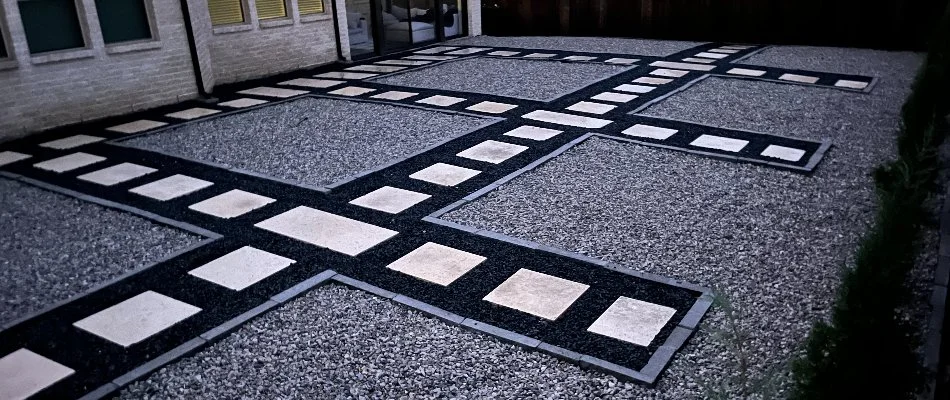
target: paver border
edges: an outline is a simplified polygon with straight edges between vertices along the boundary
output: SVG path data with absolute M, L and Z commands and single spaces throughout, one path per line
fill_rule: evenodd
M 0 325 L 0 333 L 13 328 L 20 324 L 65 305 L 94 294 L 110 286 L 121 282 L 147 270 L 222 239 L 223 235 L 199 227 L 194 225 L 160 216 L 147 211 L 82 193 L 6 171 L 0 171 L 0 176 L 31 186 L 91 203 L 121 212 L 128 213 L 147 220 L 204 237 L 204 239 L 171 253 L 152 263 L 125 272 L 113 278 L 95 285 L 80 293 L 41 308 Z
M 743 64 L 741 62 L 772 48 L 779 48 L 775 45 L 765 45 L 760 48 L 748 53 L 725 64 L 726 65 L 731 64 L 749 66 L 756 66 L 766 68 L 782 68 L 755 64 Z M 793 84 L 814 87 L 814 84 L 809 84 L 791 81 L 763 78 L 724 74 L 712 74 L 715 75 L 743 79 L 748 79 L 773 82 L 777 82 L 785 84 Z M 843 87 L 836 87 L 832 86 L 831 88 L 846 91 L 870 93 L 879 80 L 879 77 L 874 76 L 865 88 L 861 89 L 851 89 Z

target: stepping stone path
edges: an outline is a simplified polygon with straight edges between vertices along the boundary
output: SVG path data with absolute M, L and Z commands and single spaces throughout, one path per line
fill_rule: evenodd
M 593 136 L 650 146 L 803 173 L 813 172 L 830 144 L 639 115 L 637 111 L 707 76 L 764 80 L 853 91 L 872 90 L 871 77 L 733 64 L 761 47 L 745 45 L 705 44 L 675 56 L 658 57 L 461 46 L 435 46 L 326 72 L 221 94 L 221 103 L 186 103 L 100 125 L 90 124 L 62 136 L 22 139 L 0 149 L 0 170 L 16 178 L 70 187 L 65 193 L 87 199 L 96 198 L 160 221 L 201 230 L 209 241 L 63 305 L 3 328 L 0 338 L 7 350 L 0 354 L 0 398 L 105 396 L 311 288 L 330 281 L 366 290 L 455 324 L 640 382 L 654 384 L 669 361 L 695 330 L 711 302 L 710 290 L 668 278 L 629 273 L 606 262 L 495 233 L 445 222 L 438 218 Z M 487 126 L 328 188 L 309 188 L 232 169 L 121 146 L 123 136 L 148 135 L 197 119 L 223 118 L 250 107 L 266 107 L 297 96 L 346 96 L 335 101 L 369 101 L 485 117 Z M 474 57 L 517 57 L 528 62 L 579 62 L 627 67 L 621 72 L 551 101 L 543 102 L 484 94 L 412 88 L 374 83 L 374 78 Z M 605 352 L 585 345 L 590 342 L 607 343 Z

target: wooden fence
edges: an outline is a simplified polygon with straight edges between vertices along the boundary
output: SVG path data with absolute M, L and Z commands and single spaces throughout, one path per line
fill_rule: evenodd
M 484 34 L 501 36 L 520 35 L 548 36 L 553 35 L 629 37 L 761 43 L 823 45 L 893 49 L 924 49 L 932 25 L 943 11 L 947 0 L 639 0 L 482 0 Z

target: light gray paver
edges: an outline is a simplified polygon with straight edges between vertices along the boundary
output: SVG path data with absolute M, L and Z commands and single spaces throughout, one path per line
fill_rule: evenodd
M 551 53 L 533 53 L 526 55 L 523 57 L 528 58 L 550 58 L 556 55 L 557 54 Z
M 630 101 L 639 97 L 639 96 L 631 94 L 624 94 L 612 92 L 604 92 L 591 97 L 591 99 L 596 100 L 613 102 L 618 103 L 626 103 Z
M 157 171 L 157 169 L 147 167 L 132 163 L 122 163 L 110 167 L 78 176 L 78 179 L 94 183 L 105 186 L 111 186 L 137 178 Z
M 564 113 L 553 112 L 544 110 L 536 110 L 524 115 L 523 118 L 556 124 L 587 128 L 602 128 L 613 121 Z
M 421 60 L 403 60 L 395 59 L 393 60 L 384 60 L 375 62 L 375 64 L 387 65 L 408 66 L 418 66 L 430 64 L 433 61 Z
M 293 209 L 255 224 L 255 227 L 266 230 L 307 243 L 351 256 L 355 256 L 395 236 L 398 232 L 359 221 L 303 206 L 299 206 Z
M 73 326 L 125 347 L 138 343 L 200 312 L 200 308 L 152 291 L 147 291 L 75 322 Z
M 0 358 L 0 399 L 9 400 L 17 400 L 26 399 L 59 381 L 73 374 L 74 370 L 24 348 L 21 348 Z
M 468 107 L 465 109 L 469 110 L 488 113 L 494 114 L 498 114 L 506 112 L 511 110 L 517 107 L 517 105 L 495 102 L 488 101 L 484 101 Z
M 34 167 L 44 170 L 59 173 L 67 172 L 73 170 L 106 160 L 107 158 L 81 152 L 59 157 L 38 163 L 34 164 Z
M 240 291 L 292 265 L 295 261 L 291 259 L 274 254 L 248 246 L 238 249 L 188 272 L 188 274 L 211 282 L 235 291 Z
M 220 112 L 220 110 L 211 109 L 199 107 L 196 107 L 172 113 L 166 114 L 166 117 L 168 117 L 185 120 L 190 120 L 210 115 L 216 114 Z
M 742 68 L 733 68 L 729 70 L 728 69 L 727 74 L 747 76 L 751 76 L 756 77 L 764 75 L 767 71 Z
M 647 93 L 655 89 L 655 87 L 651 86 L 638 85 L 628 84 L 623 84 L 614 88 L 613 90 L 625 92 L 637 93 L 640 94 Z
M 290 80 L 281 82 L 280 81 L 280 85 L 287 85 L 307 87 L 316 88 L 327 88 L 339 85 L 345 83 L 345 81 L 335 80 L 321 79 L 299 78 Z
M 387 268 L 407 274 L 417 278 L 443 286 L 447 286 L 486 260 L 488 258 L 435 243 L 428 242 L 418 248 L 389 264 Z
M 167 123 L 149 120 L 139 120 L 107 128 L 107 130 L 112 131 L 129 134 L 136 133 L 156 128 L 167 125 Z
M 480 52 L 491 50 L 491 48 L 480 48 L 474 47 L 472 48 L 466 48 L 445 53 L 445 54 L 450 55 L 465 55 L 474 54 Z
M 718 60 L 714 59 L 704 58 L 688 57 L 681 60 L 685 62 L 698 63 L 712 63 Z
M 673 69 L 661 68 L 650 72 L 650 75 L 678 78 L 686 75 L 689 72 L 687 71 Z
M 374 73 L 354 72 L 333 71 L 314 75 L 315 78 L 345 79 L 352 80 L 360 80 L 372 77 L 378 76 L 379 75 Z
M 679 131 L 673 129 L 657 127 L 643 124 L 637 124 L 622 131 L 622 134 L 630 136 L 656 139 L 664 141 Z
M 358 87 L 354 86 L 349 86 L 342 88 L 338 89 L 328 92 L 328 94 L 354 97 L 352 96 L 359 96 L 368 93 L 376 91 L 376 89 Z
M 563 131 L 526 125 L 514 129 L 504 134 L 505 136 L 509 136 L 539 141 L 547 140 L 563 132 Z
M 244 108 L 258 105 L 263 104 L 269 102 L 266 100 L 255 99 L 247 98 L 241 98 L 225 102 L 219 103 L 220 106 L 223 106 L 235 108 Z
M 87 144 L 98 142 L 104 140 L 102 137 L 86 135 L 76 135 L 51 141 L 40 144 L 40 147 L 50 148 L 60 150 L 70 149 Z
M 487 295 L 484 300 L 550 320 L 556 320 L 590 287 L 588 285 L 564 279 L 522 268 Z
M 808 76 L 796 74 L 786 73 L 779 77 L 780 80 L 791 81 L 795 82 L 813 84 L 815 83 L 820 79 L 817 77 Z
M 528 149 L 528 147 L 524 146 L 491 140 L 487 140 L 462 151 L 457 156 L 478 161 L 489 162 L 487 163 L 498 164 Z
M 509 56 L 513 56 L 519 54 L 520 54 L 520 52 L 512 51 L 493 51 L 486 54 L 489 54 L 487 55 L 500 56 L 506 57 Z
M 688 63 L 680 62 L 660 61 L 656 61 L 650 64 L 652 66 L 664 68 L 668 68 L 686 70 L 705 71 L 709 71 L 715 68 L 715 65 L 708 65 Z
M 716 149 L 732 152 L 737 152 L 746 146 L 749 142 L 745 140 L 736 139 L 704 134 L 699 137 L 689 144 L 689 145 L 700 147 Z
M 409 177 L 413 179 L 421 180 L 443 186 L 455 186 L 481 173 L 481 171 L 471 169 L 443 163 L 437 163 L 412 174 Z
M 833 86 L 855 89 L 863 89 L 867 87 L 868 83 L 864 82 L 849 80 L 838 80 Z
M 720 59 L 728 57 L 728 55 L 727 54 L 723 54 L 711 52 L 702 52 L 697 54 L 696 53 L 696 57 L 700 57 L 714 59 Z
M 458 49 L 458 47 L 448 46 L 439 46 L 436 47 L 425 49 L 414 52 L 416 54 L 434 54 L 452 50 Z
M 178 174 L 137 187 L 129 190 L 130 192 L 161 201 L 166 201 L 189 194 L 213 185 L 213 183 L 188 176 Z
M 655 337 L 675 313 L 676 309 L 626 297 L 620 297 L 589 327 L 588 331 L 642 346 L 649 346 Z
M 355 199 L 348 203 L 351 204 L 392 214 L 397 214 L 431 197 L 431 195 L 388 186 L 380 188 Z
M 725 47 L 720 48 L 707 50 L 710 52 L 714 53 L 733 54 L 737 53 L 741 50 L 730 49 Z
M 381 93 L 369 97 L 377 99 L 394 100 L 396 101 L 401 100 L 418 95 L 419 94 L 414 92 L 394 91 L 389 91 Z
M 673 79 L 664 78 L 648 77 L 639 77 L 632 82 L 639 83 L 655 85 L 660 85 L 669 83 L 673 81 Z
M 580 56 L 574 55 L 576 56 L 568 56 L 563 58 L 563 60 L 578 61 L 589 61 L 594 60 L 598 57 L 588 56 Z
M 621 58 L 611 58 L 604 61 L 606 63 L 616 64 L 627 65 L 631 65 L 640 60 L 639 59 Z
M 797 162 L 807 153 L 804 150 L 782 146 L 774 145 L 770 145 L 760 154 L 763 156 L 781 159 L 786 161 Z
M 13 163 L 31 158 L 32 156 L 27 154 L 11 151 L 4 151 L 0 153 L 0 166 L 8 165 Z
M 616 106 L 607 104 L 593 102 L 581 101 L 566 108 L 568 110 L 587 113 L 600 115 L 608 112 L 616 108 Z
M 439 95 L 434 95 L 421 100 L 416 101 L 416 103 L 426 104 L 444 107 L 452 106 L 453 105 L 467 100 L 463 98 Z
M 346 71 L 372 72 L 381 73 L 388 73 L 400 71 L 408 68 L 404 66 L 396 66 L 374 65 L 359 65 L 357 66 L 350 67 L 343 69 Z
M 283 98 L 287 98 L 299 95 L 307 94 L 309 92 L 305 91 L 281 88 L 265 87 L 258 87 L 256 88 L 248 89 L 240 91 L 237 93 L 249 95 L 254 95 L 266 97 Z
M 412 60 L 440 61 L 450 60 L 458 58 L 457 56 L 449 56 L 427 55 L 410 55 L 412 56 L 403 57 L 403 59 Z
M 276 201 L 275 199 L 236 189 L 191 205 L 188 208 L 195 211 L 221 218 L 227 219 L 236 217 L 265 206 Z

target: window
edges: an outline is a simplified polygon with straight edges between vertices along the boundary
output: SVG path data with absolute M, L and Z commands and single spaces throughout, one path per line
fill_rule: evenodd
M 153 38 L 149 20 L 149 16 L 146 7 L 145 0 L 95 0 L 104 42 L 108 44 L 113 43 L 149 39 Z
M 259 20 L 287 17 L 287 12 L 285 2 L 284 0 L 257 0 L 256 5 Z
M 324 9 L 323 0 L 298 0 L 298 7 L 300 15 L 316 14 L 323 13 Z
M 3 33 L 3 28 L 4 27 L 0 26 L 0 59 L 8 58 L 9 54 L 7 52 L 6 44 L 6 40 Z
M 243 5 L 243 0 L 208 0 L 208 7 L 211 19 L 212 25 L 216 26 L 221 25 L 236 24 L 245 22 L 244 10 Z
M 32 54 L 66 49 L 86 47 L 74 0 L 19 0 L 18 5 L 26 36 L 29 49 Z

